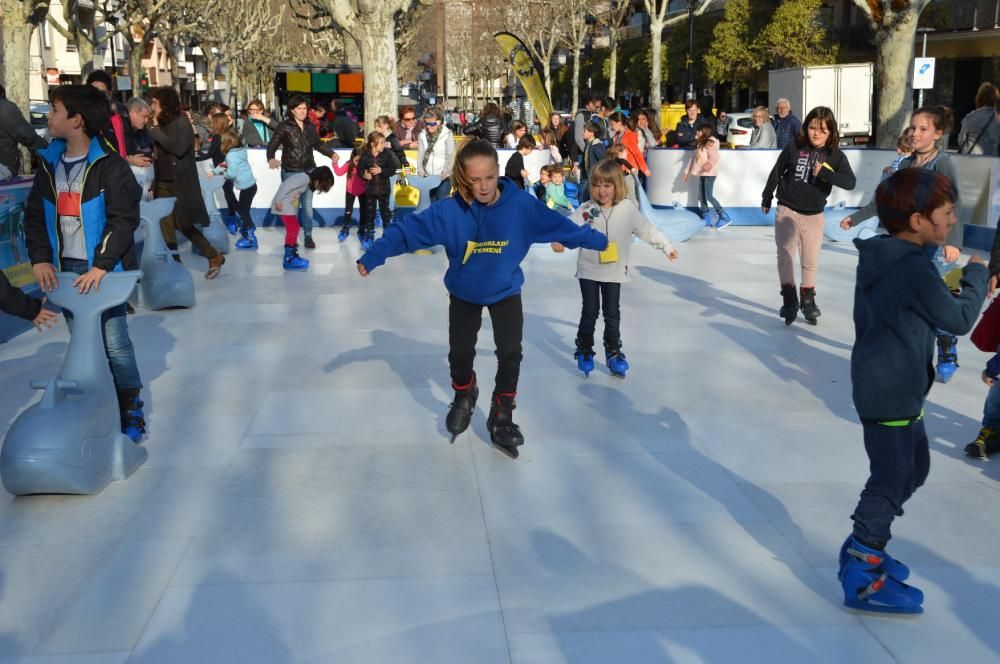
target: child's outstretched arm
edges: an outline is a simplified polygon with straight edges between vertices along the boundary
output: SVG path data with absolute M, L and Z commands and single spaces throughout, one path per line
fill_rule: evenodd
M 632 234 L 653 247 L 661 251 L 667 256 L 669 260 L 676 260 L 679 255 L 676 249 L 665 234 L 648 219 L 637 210 L 635 210 L 632 220 Z
M 966 335 L 974 326 L 979 316 L 987 292 L 988 271 L 983 260 L 977 256 L 972 256 L 963 271 L 961 283 L 961 292 L 958 296 L 953 295 L 936 270 L 924 257 L 913 259 L 919 269 L 913 269 L 908 274 L 915 310 L 931 325 L 955 335 Z
M 532 234 L 531 243 L 550 243 L 557 242 L 568 248 L 575 248 L 579 247 L 601 251 L 607 248 L 608 238 L 590 225 L 581 226 L 570 217 L 566 217 L 548 208 L 537 201 L 532 201 L 532 207 L 529 214 L 533 219 L 528 220 L 526 232 Z
M 373 245 L 357 262 L 359 273 L 364 276 L 383 264 L 390 258 L 401 254 L 431 247 L 445 242 L 446 225 L 432 207 L 422 212 L 406 216 L 403 220 L 394 222 Z

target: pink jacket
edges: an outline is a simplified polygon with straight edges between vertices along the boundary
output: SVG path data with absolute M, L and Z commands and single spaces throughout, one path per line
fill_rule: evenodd
M 356 169 L 354 174 L 349 178 L 346 184 L 346 189 L 347 193 L 357 196 L 364 195 L 366 190 L 366 183 L 359 175 Z M 342 161 L 333 167 L 335 175 L 342 176 L 346 175 L 348 166 L 350 159 Z
M 717 176 L 720 157 L 720 142 L 713 136 L 705 147 L 696 149 L 688 165 L 686 172 L 688 175 L 709 176 Z

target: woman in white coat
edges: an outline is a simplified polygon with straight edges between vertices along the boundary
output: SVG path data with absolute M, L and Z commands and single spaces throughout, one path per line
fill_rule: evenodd
M 433 106 L 426 109 L 423 115 L 424 130 L 418 135 L 418 148 L 417 171 L 418 176 L 439 175 L 442 179 L 442 184 L 431 193 L 433 201 L 437 201 L 447 197 L 451 190 L 450 176 L 454 162 L 455 150 L 455 145 L 452 133 L 444 123 L 443 111 L 439 106 Z

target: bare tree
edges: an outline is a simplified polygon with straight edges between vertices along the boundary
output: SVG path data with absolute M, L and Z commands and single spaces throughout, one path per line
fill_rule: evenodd
M 0 0 L 0 32 L 2 32 L 3 56 L 0 66 L 3 70 L 2 83 L 6 91 L 6 97 L 24 111 L 28 110 L 30 91 L 30 79 L 25 74 L 31 70 L 29 65 L 31 33 L 45 19 L 49 8 L 49 0 Z
M 562 41 L 572 52 L 573 60 L 572 95 L 572 109 L 579 109 L 579 89 L 580 63 L 581 53 L 585 45 L 589 32 L 588 18 L 593 10 L 593 0 L 565 0 L 563 4 L 563 16 L 562 20 L 566 25 Z
M 650 107 L 659 109 L 661 102 L 662 60 L 660 56 L 662 44 L 662 32 L 667 26 L 688 20 L 688 12 L 679 13 L 671 17 L 667 17 L 670 0 L 642 0 L 650 19 L 652 64 L 650 78 Z M 693 16 L 699 16 L 705 12 L 712 0 L 686 0 Z
M 875 31 L 877 51 L 876 61 L 878 105 L 879 111 L 876 133 L 878 147 L 892 147 L 908 121 L 912 108 L 912 78 L 909 69 L 914 49 L 914 43 L 919 16 L 930 0 L 854 0 L 855 4 L 864 12 Z
M 614 98 L 616 94 L 618 46 L 620 39 L 623 21 L 631 5 L 630 0 L 607 0 L 598 6 L 596 12 L 598 20 L 608 28 L 610 53 L 609 62 L 610 70 L 608 95 Z
M 398 85 L 398 69 L 395 38 L 396 22 L 401 12 L 410 11 L 417 4 L 429 4 L 430 0 L 290 0 L 293 13 L 307 29 L 321 32 L 327 30 L 340 31 L 350 35 L 359 48 L 365 80 L 365 117 L 372 118 L 382 115 L 393 115 L 396 104 Z
M 560 3 L 543 0 L 523 0 L 505 5 L 503 25 L 507 31 L 520 37 L 530 54 L 541 66 L 547 92 L 551 98 L 552 85 L 551 74 L 551 62 L 563 38 L 564 28 L 561 21 L 556 20 L 561 11 Z
M 75 45 L 82 76 L 86 77 L 94 68 L 94 58 L 97 42 L 95 20 L 85 21 L 82 14 L 79 0 L 63 0 L 62 22 L 58 21 L 50 12 L 47 17 L 48 24 L 67 40 L 67 42 Z

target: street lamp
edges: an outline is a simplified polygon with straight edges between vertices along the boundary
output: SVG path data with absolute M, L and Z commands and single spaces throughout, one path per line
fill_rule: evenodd
M 686 64 L 687 68 L 686 77 L 687 75 L 688 88 L 687 99 L 694 99 L 695 97 L 692 75 L 693 51 L 693 29 L 694 7 L 696 0 L 687 0 L 688 8 L 689 40 L 689 45 Z M 659 54 L 654 54 L 655 58 Z

